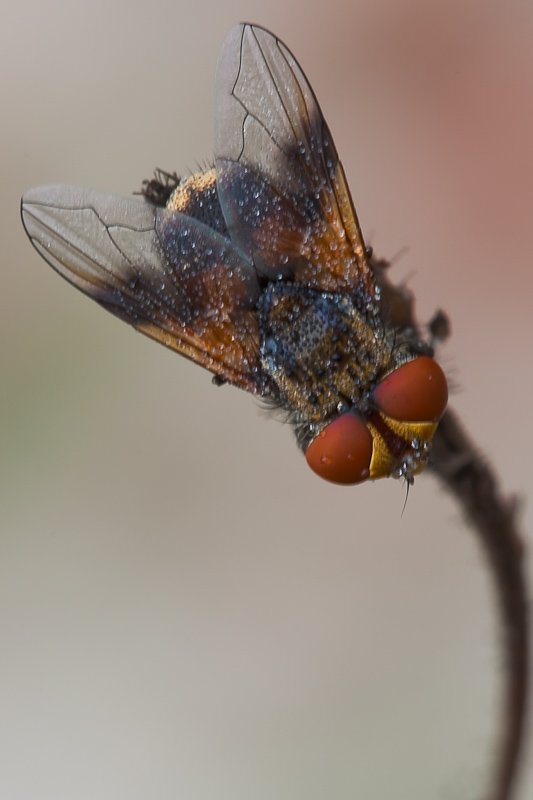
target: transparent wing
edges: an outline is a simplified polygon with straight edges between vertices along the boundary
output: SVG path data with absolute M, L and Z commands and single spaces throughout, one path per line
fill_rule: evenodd
M 273 34 L 256 26 L 241 24 L 231 30 L 223 44 L 217 64 L 215 102 L 215 150 L 219 196 L 229 231 L 242 250 L 253 259 L 258 270 L 270 278 L 289 277 L 316 288 L 332 291 L 357 289 L 371 301 L 375 296 L 375 288 L 362 236 L 341 164 L 330 133 L 313 92 L 294 56 Z
M 86 189 L 66 186 L 49 186 L 28 191 L 23 197 L 21 213 L 26 232 L 39 253 L 68 281 L 136 329 L 202 365 L 220 377 L 255 393 L 261 393 L 259 373 L 259 335 L 253 308 L 260 292 L 255 270 L 236 251 L 229 241 L 195 219 L 136 200 L 118 197 Z

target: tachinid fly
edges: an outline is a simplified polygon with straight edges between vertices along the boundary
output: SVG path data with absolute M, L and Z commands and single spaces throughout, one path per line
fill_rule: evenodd
M 310 467 L 323 478 L 343 485 L 389 476 L 413 479 L 426 465 L 432 438 L 447 403 L 447 382 L 439 365 L 391 324 L 382 301 L 337 152 L 315 96 L 294 56 L 274 35 L 259 27 L 241 23 L 230 31 L 222 47 L 216 71 L 215 168 L 180 181 L 161 172 L 143 186 L 144 200 L 117 197 L 82 188 L 51 186 L 28 191 L 22 199 L 22 218 L 29 237 L 40 254 L 68 281 L 132 326 L 208 369 L 219 383 L 228 382 L 269 400 L 288 414 Z

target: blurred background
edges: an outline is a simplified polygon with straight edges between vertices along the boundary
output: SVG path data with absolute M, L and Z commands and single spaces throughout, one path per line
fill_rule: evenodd
M 220 44 L 231 25 L 243 19 L 271 28 L 295 53 L 314 87 L 342 158 L 363 229 L 378 255 L 390 257 L 409 247 L 393 268 L 395 281 L 407 281 L 416 294 L 418 318 L 426 322 L 439 306 L 450 314 L 454 335 L 438 355 L 455 389 L 451 404 L 500 474 L 505 491 L 521 497 L 523 531 L 532 531 L 531 478 L 532 313 L 531 224 L 533 205 L 533 5 L 485 0 L 283 0 L 151 1 L 9 0 L 3 5 L 0 56 L 1 151 L 0 406 L 0 796 L 10 800 L 116 799 L 267 800 L 482 798 L 494 754 L 502 672 L 494 597 L 484 557 L 453 502 L 429 474 L 418 478 L 402 515 L 405 487 L 391 480 L 349 489 L 322 483 L 306 466 L 288 429 L 268 418 L 253 398 L 230 387 L 215 389 L 208 373 L 137 334 L 62 281 L 33 250 L 19 222 L 19 197 L 33 185 L 70 182 L 128 196 L 158 167 L 184 174 L 213 157 L 213 73 Z M 519 797 L 533 796 L 533 760 L 530 746 Z

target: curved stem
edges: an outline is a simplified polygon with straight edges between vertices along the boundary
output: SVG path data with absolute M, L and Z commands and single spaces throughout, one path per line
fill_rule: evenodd
M 496 476 L 488 463 L 479 455 L 452 411 L 447 411 L 441 421 L 433 442 L 433 469 L 444 485 L 458 500 L 466 517 L 478 534 L 487 555 L 497 593 L 502 629 L 502 640 L 505 657 L 506 678 L 503 715 L 501 720 L 500 747 L 489 796 L 490 800 L 510 800 L 514 792 L 517 772 L 524 736 L 528 702 L 529 650 L 528 634 L 529 624 L 526 577 L 524 566 L 522 538 L 516 527 L 516 501 L 501 496 Z
M 517 779 L 527 719 L 529 687 L 529 626 L 528 587 L 523 555 L 523 540 L 516 526 L 516 500 L 502 495 L 495 472 L 486 459 L 481 457 L 453 412 L 448 409 L 440 422 L 433 440 L 431 469 L 435 472 L 447 490 L 452 493 L 461 507 L 466 518 L 478 535 L 487 556 L 496 592 L 502 631 L 501 637 L 505 666 L 505 680 L 499 744 L 488 800 L 509 800 L 516 795 Z M 413 314 L 413 297 L 404 286 L 393 286 L 388 277 L 388 262 L 372 258 L 372 266 L 392 323 L 414 340 L 422 339 Z M 447 317 L 439 311 L 430 326 L 432 337 L 443 340 L 448 333 Z

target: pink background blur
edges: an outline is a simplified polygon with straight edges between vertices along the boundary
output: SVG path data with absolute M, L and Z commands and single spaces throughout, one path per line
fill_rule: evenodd
M 156 166 L 184 173 L 212 157 L 214 67 L 220 45 L 230 25 L 242 19 L 268 26 L 295 51 L 317 94 L 341 155 L 364 231 L 379 255 L 392 256 L 408 245 L 392 274 L 415 289 L 420 320 L 442 306 L 452 318 L 453 337 L 439 355 L 456 389 L 451 402 L 501 475 L 505 490 L 523 497 L 523 529 L 533 530 L 531 499 L 533 298 L 533 5 L 528 2 L 388 0 L 218 0 L 214 2 L 10 0 L 3 4 L 0 55 L 1 158 L 0 407 L 0 797 L 10 800 L 175 800 L 272 800 L 481 798 L 491 763 L 502 671 L 493 598 L 484 559 L 454 505 L 428 474 L 417 480 L 403 515 L 404 487 L 390 480 L 349 490 L 321 483 L 307 468 L 288 429 L 265 417 L 252 398 L 231 388 L 214 389 L 207 373 L 128 329 L 62 281 L 33 251 L 19 222 L 19 196 L 33 185 L 64 182 L 129 195 Z M 532 748 L 519 798 L 533 797 Z

